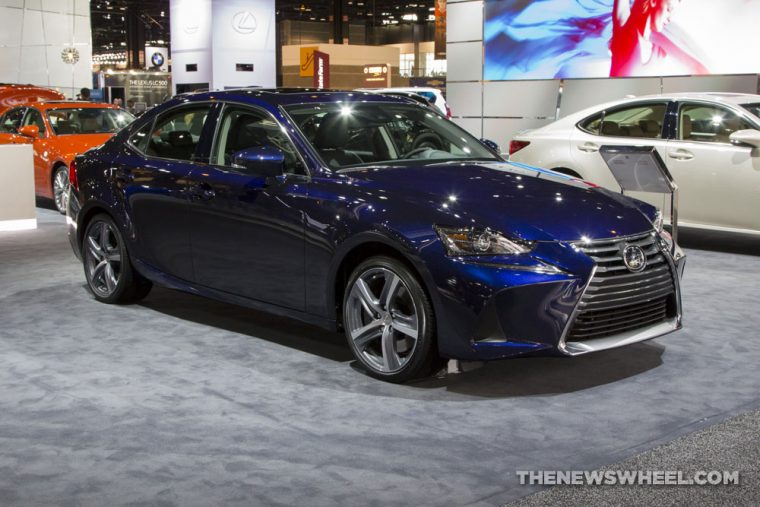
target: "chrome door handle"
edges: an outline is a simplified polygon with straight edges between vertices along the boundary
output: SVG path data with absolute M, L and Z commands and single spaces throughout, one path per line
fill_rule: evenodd
M 683 161 L 693 159 L 694 157 L 693 153 L 685 150 L 675 150 L 668 152 L 668 157 L 677 160 L 681 160 Z
M 583 144 L 578 146 L 578 150 L 589 153 L 598 152 L 599 150 L 599 146 L 593 143 L 585 143 Z

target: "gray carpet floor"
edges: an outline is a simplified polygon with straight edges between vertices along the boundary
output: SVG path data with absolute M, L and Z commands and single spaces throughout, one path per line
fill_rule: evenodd
M 385 384 L 367 377 L 355 367 L 343 338 L 305 325 L 159 288 L 138 306 L 109 306 L 96 303 L 85 289 L 82 269 L 68 247 L 63 216 L 39 209 L 40 227 L 35 231 L 0 233 L 0 505 L 499 505 L 538 491 L 518 484 L 516 470 L 597 469 L 760 406 L 760 341 L 758 335 L 760 292 L 760 255 L 754 242 L 731 244 L 720 239 L 690 250 L 684 287 L 685 330 L 654 341 L 573 359 L 547 358 L 492 362 L 476 370 L 400 386 Z
M 558 486 L 507 504 L 510 507 L 579 506 L 615 506 L 638 507 L 663 506 L 760 506 L 760 410 L 756 410 L 677 439 L 664 445 L 642 453 L 622 462 L 602 468 L 603 470 L 626 471 L 653 471 L 657 470 L 682 471 L 686 478 L 697 472 L 712 471 L 741 471 L 738 485 L 676 486 Z

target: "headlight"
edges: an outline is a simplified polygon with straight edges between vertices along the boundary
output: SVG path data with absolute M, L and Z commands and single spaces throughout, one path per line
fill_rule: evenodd
M 530 252 L 536 246 L 534 242 L 511 239 L 489 229 L 465 228 L 454 228 L 434 226 L 449 256 L 482 255 L 499 255 L 522 254 Z

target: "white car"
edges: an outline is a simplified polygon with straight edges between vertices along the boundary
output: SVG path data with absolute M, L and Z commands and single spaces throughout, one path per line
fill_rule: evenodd
M 632 98 L 601 105 L 576 113 L 538 129 L 517 134 L 510 143 L 510 160 L 569 174 L 614 190 L 621 190 L 599 153 L 601 145 L 641 145 L 654 146 L 670 171 L 679 189 L 679 224 L 683 226 L 743 233 L 760 234 L 760 95 L 717 93 L 686 93 Z M 663 199 L 652 194 L 631 194 L 663 208 Z
M 402 92 L 413 93 L 422 96 L 433 104 L 442 114 L 448 118 L 451 118 L 451 111 L 440 89 L 429 87 L 391 87 L 389 88 L 372 88 L 360 89 L 359 91 L 379 93 L 388 92 Z

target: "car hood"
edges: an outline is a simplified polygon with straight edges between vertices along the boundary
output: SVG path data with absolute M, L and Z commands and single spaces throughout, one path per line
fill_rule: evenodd
M 395 195 L 409 202 L 437 211 L 439 225 L 488 227 L 521 239 L 537 241 L 572 241 L 582 239 L 598 239 L 626 236 L 652 230 L 651 220 L 656 210 L 647 204 L 569 177 L 549 171 L 507 162 L 475 163 L 445 162 L 418 166 L 370 167 L 353 170 L 345 174 L 385 194 L 385 198 Z
M 80 134 L 60 135 L 55 137 L 55 144 L 57 148 L 61 153 L 74 155 L 82 153 L 89 149 L 100 145 L 104 143 L 115 134 L 110 133 L 103 133 L 99 134 Z

